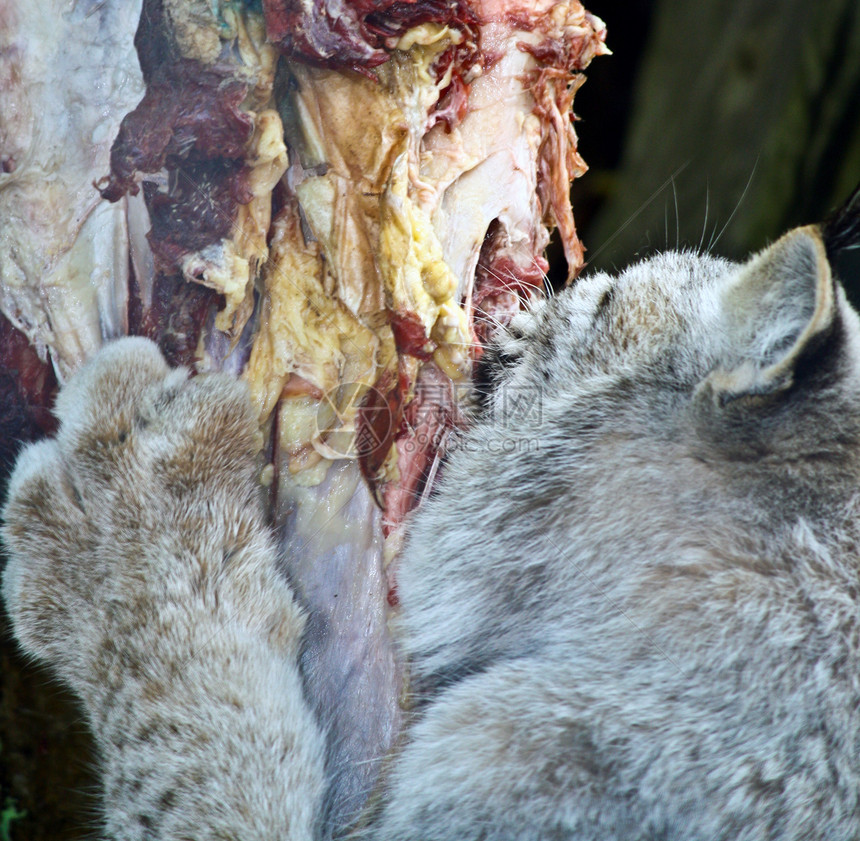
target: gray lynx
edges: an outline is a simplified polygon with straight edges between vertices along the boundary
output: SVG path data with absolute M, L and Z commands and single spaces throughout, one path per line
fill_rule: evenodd
M 399 567 L 399 639 L 410 664 L 413 710 L 405 741 L 388 764 L 378 804 L 359 834 L 377 840 L 743 841 L 747 839 L 860 839 L 860 323 L 831 272 L 831 258 L 859 239 L 860 201 L 856 198 L 827 224 L 794 230 L 742 265 L 694 252 L 661 254 L 614 277 L 596 273 L 514 320 L 483 359 L 478 376 L 476 417 L 450 454 L 437 489 L 413 517 Z M 103 755 L 106 836 L 115 839 L 312 839 L 324 796 L 324 733 L 305 702 L 296 657 L 305 618 L 281 575 L 257 495 L 259 433 L 243 387 L 224 375 L 198 376 L 168 369 L 156 348 L 141 338 L 110 344 L 61 391 L 58 436 L 23 451 L 11 482 L 4 535 L 10 556 L 2 590 L 22 648 L 55 670 L 80 695 Z

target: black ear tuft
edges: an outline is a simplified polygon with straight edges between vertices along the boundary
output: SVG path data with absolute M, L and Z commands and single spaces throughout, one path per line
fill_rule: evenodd
M 854 248 L 860 248 L 860 184 L 845 203 L 828 217 L 821 225 L 821 232 L 828 259 L 832 263 L 841 251 Z

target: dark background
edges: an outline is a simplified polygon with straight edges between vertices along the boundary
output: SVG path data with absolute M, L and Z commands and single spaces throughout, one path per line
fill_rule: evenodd
M 849 0 L 592 0 L 587 7 L 606 21 L 613 56 L 596 59 L 576 100 L 580 149 L 592 170 L 573 187 L 574 211 L 591 268 L 619 269 L 635 258 L 669 246 L 709 246 L 723 255 L 740 259 L 794 225 L 818 221 L 845 198 L 860 179 L 860 2 Z M 45 672 L 22 663 L 9 639 L 4 617 L 0 617 L 0 841 L 57 841 L 93 837 L 97 790 L 86 728 L 75 705 Z M 847 259 L 842 268 L 848 287 L 860 290 L 860 266 Z M 19 441 L 0 441 L 0 474 L 6 471 Z M 565 276 L 560 257 L 554 256 L 554 275 Z M 16 809 L 27 811 L 24 817 L 11 821 Z
M 853 0 L 647 0 L 595 0 L 586 6 L 608 23 L 608 44 L 616 55 L 594 61 L 576 101 L 581 151 L 592 170 L 573 187 L 574 211 L 591 265 L 599 269 L 620 268 L 639 256 L 664 248 L 709 246 L 726 257 L 741 259 L 793 226 L 820 221 L 849 195 L 860 180 L 860 4 Z M 860 286 L 860 279 L 843 278 L 849 286 Z

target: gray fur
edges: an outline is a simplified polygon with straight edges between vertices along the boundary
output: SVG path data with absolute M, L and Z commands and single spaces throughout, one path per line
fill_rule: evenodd
M 516 319 L 486 358 L 480 412 L 447 460 L 439 487 L 412 519 L 398 574 L 402 610 L 396 628 L 410 662 L 413 696 L 410 728 L 386 778 L 381 805 L 363 834 L 381 841 L 447 841 L 521 839 L 714 841 L 860 838 L 860 588 L 858 508 L 860 457 L 860 323 L 832 276 L 818 229 L 797 229 L 743 266 L 695 253 L 664 254 L 614 277 L 596 274 Z M 2 588 L 24 649 L 49 662 L 81 694 L 104 753 L 108 834 L 111 838 L 308 838 L 321 793 L 321 736 L 304 703 L 294 664 L 303 621 L 276 566 L 253 492 L 253 422 L 245 395 L 225 377 L 189 382 L 166 368 L 152 347 L 133 339 L 109 347 L 62 393 L 58 439 L 26 449 L 13 476 L 4 535 L 12 557 Z M 204 441 L 189 462 L 186 440 Z
M 404 645 L 411 660 L 418 712 L 409 740 L 395 766 L 377 838 L 452 841 L 456 839 L 847 839 L 860 837 L 860 576 L 858 556 L 859 322 L 832 279 L 816 229 L 799 229 L 741 267 L 699 254 L 665 254 L 614 277 L 589 277 L 517 322 L 500 342 L 504 357 L 483 414 L 448 462 L 437 495 L 414 519 L 399 576 Z M 505 410 L 525 394 L 541 405 L 531 425 L 507 417 Z

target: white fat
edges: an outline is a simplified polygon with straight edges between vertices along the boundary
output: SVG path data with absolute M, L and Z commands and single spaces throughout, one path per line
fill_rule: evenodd
M 528 34 L 511 29 L 509 25 L 492 23 L 481 29 L 484 48 L 502 51 L 503 57 L 471 85 L 469 109 L 462 123 L 449 134 L 439 124 L 424 138 L 421 180 L 435 187 L 435 196 L 422 195 L 434 204 L 424 209 L 430 213 L 448 265 L 464 286 L 472 281 L 485 233 L 494 219 L 500 221 L 514 250 L 519 246 L 531 258 L 535 233 L 540 227 L 540 210 L 537 199 L 536 164 L 540 139 L 540 124 L 532 114 L 534 100 L 524 84 L 522 74 L 536 67 L 533 57 L 517 47 L 517 41 L 528 40 Z M 460 288 L 460 296 L 468 294 L 468 289 Z
M 67 376 L 106 339 L 124 332 L 128 261 L 128 234 L 125 202 L 109 207 L 102 201 L 92 183 L 108 173 L 110 147 L 123 117 L 137 104 L 143 93 L 143 83 L 133 42 L 142 0 L 70 3 L 57 0 L 0 0 L 0 127 L 0 148 L 11 172 L 0 174 L 0 216 L 5 222 L 0 234 L 0 310 L 44 352 L 50 351 L 59 375 Z

